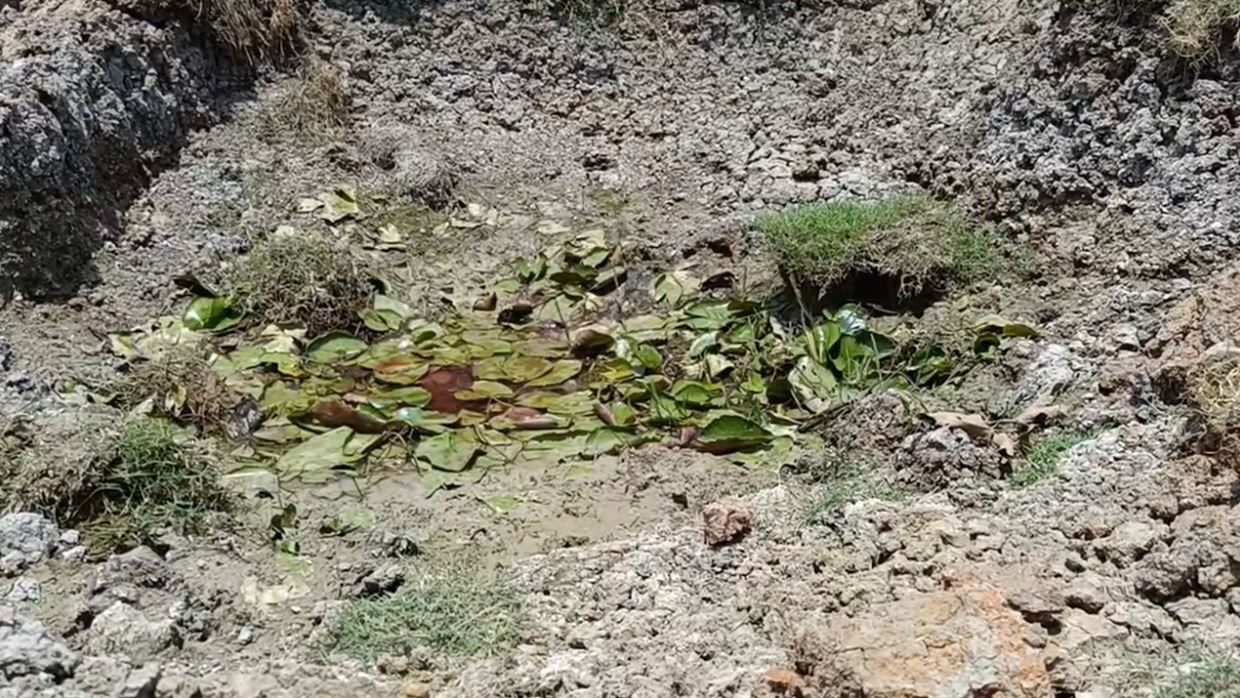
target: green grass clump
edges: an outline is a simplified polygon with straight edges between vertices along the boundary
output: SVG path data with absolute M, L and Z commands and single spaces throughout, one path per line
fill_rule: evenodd
M 357 330 L 363 326 L 357 312 L 369 306 L 374 289 L 366 272 L 348 249 L 338 246 L 317 234 L 300 232 L 273 235 L 259 242 L 228 274 L 225 280 L 231 299 L 258 323 L 305 328 L 311 337 L 333 330 Z
M 1240 661 L 1233 655 L 1216 651 L 1198 649 L 1188 653 L 1186 670 L 1182 671 L 1168 684 L 1157 688 L 1153 694 L 1155 698 L 1240 698 Z
M 1183 57 L 1196 61 L 1205 60 L 1218 53 L 1220 43 L 1226 31 L 1235 28 L 1240 21 L 1240 0 L 1177 0 L 1170 8 L 1167 23 L 1172 48 Z
M 1063 456 L 1074 447 L 1093 438 L 1092 432 L 1074 431 L 1066 431 L 1047 435 L 1033 442 L 1026 451 L 1024 462 L 1012 475 L 1012 485 L 1018 488 L 1028 487 L 1056 474 Z
M 896 283 L 899 297 L 907 297 L 955 283 L 968 283 L 995 269 L 998 258 L 991 236 L 975 228 L 944 203 L 922 196 L 906 196 L 875 203 L 839 203 L 803 205 L 760 218 L 755 224 L 773 250 L 780 265 L 794 281 L 824 289 L 843 284 L 851 277 L 870 275 L 886 277 Z
M 474 565 L 457 563 L 431 570 L 406 585 L 398 594 L 384 598 L 360 599 L 350 602 L 335 630 L 333 648 L 362 661 L 372 662 L 382 655 L 402 656 L 419 647 L 460 658 L 495 654 L 511 646 L 518 637 L 521 620 L 520 604 L 515 591 L 507 581 L 494 575 L 480 572 Z
M 87 491 L 82 492 L 69 517 L 70 522 L 85 521 L 84 532 L 96 550 L 113 549 L 139 543 L 164 530 L 185 534 L 202 532 L 208 513 L 230 509 L 231 497 L 219 483 L 217 470 L 193 440 L 164 420 L 139 417 L 127 424 L 117 437 L 114 453 Z
M 117 388 L 123 405 L 133 408 L 150 399 L 153 412 L 178 420 L 195 424 L 206 430 L 222 430 L 241 399 L 210 366 L 210 353 L 205 347 L 197 345 L 178 345 L 148 359 L 134 362 L 129 373 Z

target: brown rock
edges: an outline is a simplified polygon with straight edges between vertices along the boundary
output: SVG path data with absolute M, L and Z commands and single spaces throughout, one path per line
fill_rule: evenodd
M 411 681 L 404 684 L 402 688 L 402 694 L 403 698 L 431 698 L 432 694 L 430 686 L 425 683 Z
M 778 695 L 789 696 L 795 698 L 803 696 L 805 683 L 801 676 L 791 669 L 777 667 L 767 670 L 764 675 L 765 680 L 772 690 Z
M 874 606 L 854 617 L 837 616 L 823 628 L 812 629 L 802 644 L 805 660 L 813 666 L 813 687 L 825 695 L 863 695 L 869 698 L 970 698 L 983 695 L 1016 698 L 1045 698 L 1053 694 L 1044 654 L 1025 641 L 1034 631 L 1007 603 L 1001 592 L 992 585 L 968 582 L 950 590 L 932 592 Z
M 734 543 L 740 540 L 752 530 L 753 520 L 752 514 L 744 503 L 735 499 L 723 499 L 706 505 L 702 511 L 704 522 L 704 535 L 707 545 L 720 546 Z

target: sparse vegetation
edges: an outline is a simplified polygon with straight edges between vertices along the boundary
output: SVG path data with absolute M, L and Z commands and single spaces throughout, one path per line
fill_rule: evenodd
M 383 598 L 356 600 L 350 603 L 336 628 L 333 648 L 363 661 L 372 662 L 381 655 L 405 655 L 415 648 L 424 647 L 449 655 L 461 657 L 495 654 L 510 646 L 517 639 L 521 621 L 520 605 L 515 591 L 507 581 L 493 573 L 482 572 L 471 562 L 457 562 L 429 570 L 410 582 L 398 594 Z
M 276 140 L 290 136 L 301 138 L 327 138 L 350 124 L 349 102 L 344 73 L 330 62 L 312 61 L 303 67 L 296 78 L 264 108 L 261 116 L 263 130 L 267 139 Z
M 1177 0 L 1171 7 L 1167 21 L 1172 48 L 1183 57 L 1196 61 L 1205 60 L 1217 53 L 1227 31 L 1234 31 L 1240 20 L 1240 0 Z
M 1170 682 L 1155 689 L 1153 698 L 1240 698 L 1240 660 L 1232 654 L 1216 650 L 1196 648 L 1186 652 L 1180 663 L 1184 664 Z
M 1031 486 L 1057 473 L 1059 465 L 1064 455 L 1074 447 L 1093 438 L 1092 432 L 1076 431 L 1062 431 L 1048 434 L 1034 441 L 1026 451 L 1024 461 L 1015 471 L 1012 476 L 1012 484 L 1019 488 Z
M 229 271 L 225 280 L 231 298 L 254 322 L 305 328 L 311 337 L 333 330 L 352 330 L 362 327 L 358 312 L 367 307 L 374 292 L 368 276 L 356 258 L 348 251 L 313 233 L 279 233 L 261 241 Z
M 158 356 L 136 363 L 119 388 L 122 403 L 133 408 L 149 399 L 155 412 L 180 421 L 191 422 L 207 430 L 214 430 L 224 424 L 239 401 L 239 396 L 229 388 L 209 364 L 209 352 L 205 347 L 190 345 L 176 345 L 169 348 Z
M 812 525 L 822 525 L 833 515 L 851 503 L 868 499 L 877 499 L 887 501 L 898 501 L 906 495 L 898 489 L 868 477 L 858 475 L 843 478 L 833 482 L 825 487 L 810 507 L 806 517 L 806 523 Z
M 956 283 L 969 283 L 994 268 L 998 257 L 989 235 L 975 228 L 946 204 L 922 196 L 906 196 L 875 203 L 841 203 L 804 205 L 760 218 L 755 224 L 775 253 L 781 267 L 794 283 L 824 290 L 851 287 L 861 281 L 877 277 L 894 285 L 896 298 L 909 298 Z

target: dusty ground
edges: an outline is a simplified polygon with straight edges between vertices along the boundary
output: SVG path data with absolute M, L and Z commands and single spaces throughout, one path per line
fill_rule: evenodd
M 1 90 L 29 111 L 6 107 L 0 179 L 15 194 L 0 211 L 1 271 L 18 296 L 0 311 L 0 419 L 24 416 L 61 446 L 91 443 L 66 388 L 117 379 L 105 337 L 184 307 L 171 279 L 188 270 L 211 273 L 280 225 L 324 229 L 295 203 L 342 183 L 408 194 L 444 178 L 454 183 L 447 210 L 474 204 L 504 212 L 502 222 L 411 242 L 407 252 L 369 252 L 420 309 L 470 298 L 512 260 L 554 238 L 558 226 L 600 221 L 632 244 L 646 268 L 728 268 L 769 288 L 771 273 L 748 223 L 756 213 L 794 201 L 864 199 L 916 189 L 955 198 L 1024 254 L 1027 268 L 943 302 L 914 323 L 997 312 L 1038 324 L 1040 338 L 1016 343 L 999 364 L 913 406 L 871 397 L 839 418 L 833 445 L 904 491 L 894 502 L 860 490 L 841 508 L 806 524 L 812 505 L 839 483 L 809 483 L 812 456 L 787 469 L 739 466 L 710 456 L 654 447 L 559 468 L 496 470 L 457 489 L 435 491 L 415 472 L 383 472 L 258 498 L 210 534 L 91 563 L 78 559 L 73 540 L 44 529 L 32 555 L 2 568 L 0 616 L 0 695 L 403 695 L 741 696 L 784 695 L 948 696 L 1146 696 L 1194 643 L 1240 650 L 1234 470 L 1212 453 L 1194 453 L 1191 413 L 1166 376 L 1237 338 L 1234 303 L 1237 63 L 1231 51 L 1194 70 L 1169 53 L 1161 32 L 1164 4 L 1118 11 L 1111 3 L 849 3 L 841 6 L 668 3 L 628 7 L 616 18 L 496 0 L 425 5 L 334 2 L 314 5 L 306 55 L 341 69 L 350 101 L 348 126 L 323 133 L 271 133 L 271 113 L 300 77 L 274 69 L 255 82 L 199 33 L 99 4 L 23 3 L 0 11 Z M 513 576 L 524 617 L 515 647 L 490 658 L 461 659 L 429 652 L 365 663 L 322 651 L 341 610 L 371 579 L 405 575 L 463 556 Z M 1065 408 L 1056 428 L 1084 435 L 1043 480 L 1020 488 L 993 447 L 917 418 L 918 408 L 981 412 L 998 422 L 1035 403 Z M 294 501 L 306 532 L 350 506 L 374 512 L 374 524 L 340 537 L 303 533 L 298 560 L 273 550 L 264 528 L 273 511 Z M 737 545 L 715 549 L 702 542 L 701 508 L 724 497 L 742 497 L 755 516 L 754 531 Z M 54 132 L 63 154 L 45 169 L 23 163 Z M 31 71 L 54 85 L 30 97 Z M 154 75 L 134 97 L 135 75 Z

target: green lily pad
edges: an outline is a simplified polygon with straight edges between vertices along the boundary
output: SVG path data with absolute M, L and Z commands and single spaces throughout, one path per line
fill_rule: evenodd
M 467 470 L 481 451 L 481 447 L 467 430 L 452 430 L 421 440 L 415 450 L 416 456 L 427 461 L 436 469 L 452 472 L 459 472 Z
M 218 296 L 196 298 L 190 304 L 183 317 L 184 326 L 190 330 L 220 333 L 235 328 L 240 322 L 243 316 L 241 311 L 232 306 L 228 298 Z
M 410 355 L 392 357 L 373 367 L 373 374 L 376 379 L 382 382 L 395 385 L 415 385 L 429 372 L 430 366 L 422 358 Z
M 583 366 L 580 360 L 557 360 L 549 371 L 537 378 L 526 382 L 527 387 L 540 387 L 556 385 L 563 383 L 579 374 Z
M 715 454 L 724 454 L 764 445 L 773 439 L 774 435 L 762 426 L 746 418 L 734 415 L 723 415 L 712 420 L 701 429 L 693 445 L 696 449 Z
M 466 390 L 458 391 L 454 394 L 457 399 L 465 402 L 510 397 L 514 394 L 512 389 L 502 383 L 482 380 L 474 382 L 470 388 Z
M 341 465 L 352 464 L 362 459 L 367 451 L 377 443 L 382 435 L 370 434 L 357 434 L 347 427 L 340 427 L 315 436 L 297 445 L 282 455 L 276 462 L 274 468 L 280 473 L 292 476 L 300 476 L 318 471 L 326 471 Z
M 363 341 L 347 333 L 338 331 L 328 333 L 316 339 L 307 347 L 306 354 L 309 359 L 319 364 L 331 364 L 358 356 L 367 349 L 368 345 Z

